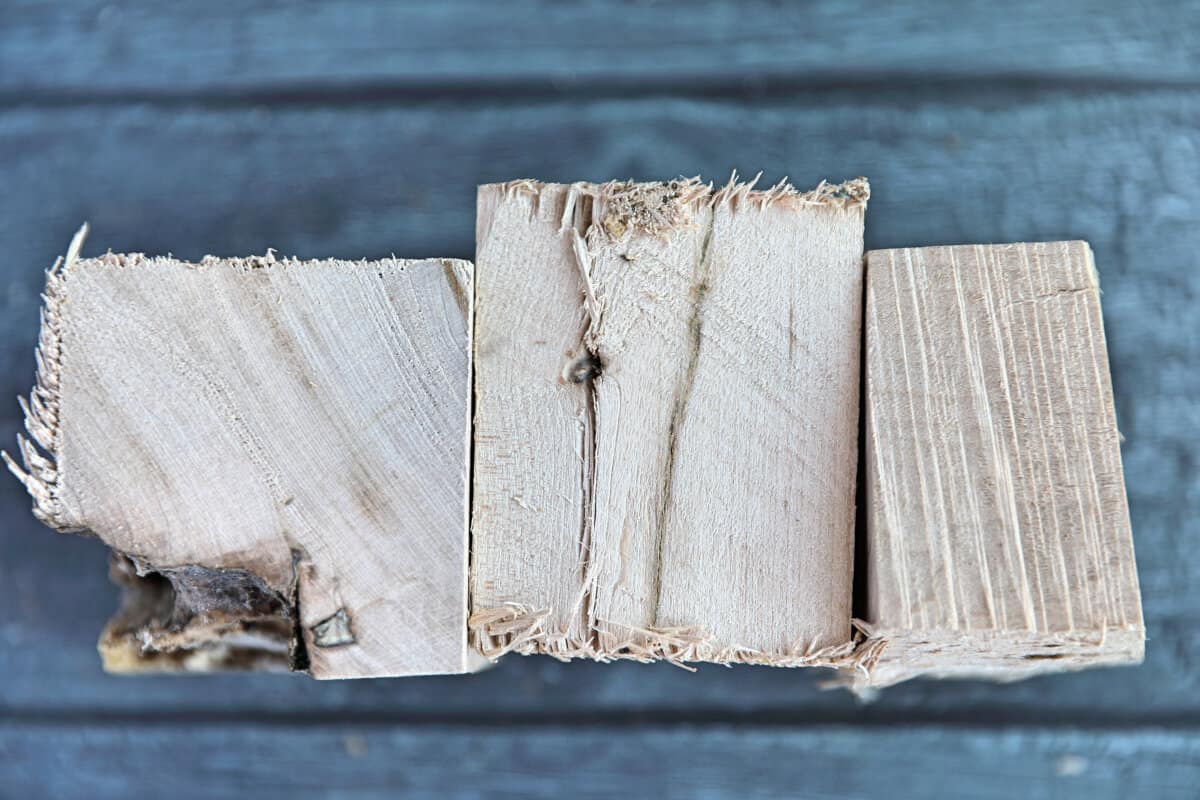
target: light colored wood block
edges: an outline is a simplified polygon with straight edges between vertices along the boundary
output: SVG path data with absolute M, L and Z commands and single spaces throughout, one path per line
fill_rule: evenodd
M 199 264 L 135 255 L 79 259 L 77 241 L 67 260 L 48 275 L 37 385 L 27 413 L 32 442 L 23 442 L 24 466 L 10 465 L 34 495 L 37 515 L 57 529 L 89 531 L 117 551 L 114 575 L 132 586 L 126 603 L 101 640 L 107 667 L 114 670 L 266 667 L 306 669 L 318 679 L 462 672 L 470 666 L 466 640 L 471 264 L 453 260 L 354 262 L 207 258 Z
M 866 467 L 869 622 L 871 639 L 859 652 L 871 685 L 887 685 L 919 674 L 984 676 L 1001 679 L 1107 663 L 1136 663 L 1143 658 L 1144 631 L 1095 269 L 1085 242 L 918 248 L 869 252 L 866 318 Z
M 796 664 L 826 662 L 849 649 L 865 180 L 800 193 L 785 184 L 763 192 L 736 181 L 716 192 L 696 180 L 665 183 L 543 184 L 527 181 L 480 187 L 478 216 L 475 451 L 472 584 L 474 641 L 490 656 L 510 650 L 576 657 Z
M 574 261 L 571 236 L 561 232 L 568 188 L 521 183 L 480 187 L 478 196 L 476 258 L 487 264 L 487 270 L 477 270 L 474 357 L 475 388 L 471 584 L 472 630 L 478 649 L 493 657 L 514 646 L 523 652 L 539 651 L 564 656 L 587 638 L 582 611 L 582 572 L 586 559 L 581 535 L 585 485 L 583 459 L 591 444 L 586 352 L 581 341 L 586 327 L 583 280 Z

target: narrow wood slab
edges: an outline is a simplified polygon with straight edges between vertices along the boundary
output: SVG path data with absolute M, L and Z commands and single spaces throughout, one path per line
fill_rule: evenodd
M 35 497 L 35 513 L 55 528 L 93 533 L 115 550 L 114 575 L 131 586 L 126 604 L 100 641 L 107 668 L 118 671 L 243 666 L 306 669 L 319 679 L 457 672 L 469 668 L 466 638 L 467 492 L 471 266 L 453 260 L 355 262 L 209 258 L 197 264 L 130 254 L 80 260 L 77 241 L 65 263 L 48 275 L 37 385 L 26 413 L 33 442 L 23 442 L 24 467 L 9 463 Z
M 1138 663 L 1143 657 L 1144 631 L 1095 269 L 1086 242 L 918 248 L 869 252 L 866 321 L 866 474 L 870 642 L 860 652 L 872 685 L 887 685 L 925 672 L 941 676 L 976 675 L 1003 679 L 1107 663 Z
M 828 661 L 849 649 L 864 211 L 868 190 L 864 180 L 802 193 L 785 184 L 763 192 L 736 181 L 716 192 L 695 180 L 664 183 L 544 184 L 526 181 L 480 187 L 478 215 L 475 450 L 471 627 L 477 647 L 492 656 L 511 650 L 575 657 L 798 664 Z

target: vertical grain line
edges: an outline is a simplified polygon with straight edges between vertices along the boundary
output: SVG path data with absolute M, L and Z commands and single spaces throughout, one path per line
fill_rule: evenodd
M 655 577 L 655 594 L 648 616 L 652 625 L 658 625 L 658 614 L 662 599 L 664 551 L 667 528 L 671 513 L 679 434 L 691 399 L 699 358 L 703 329 L 702 307 L 707 296 L 710 267 L 709 251 L 715 220 L 715 211 L 710 216 L 699 253 L 695 279 L 691 291 L 693 301 L 692 312 L 688 322 L 689 345 L 688 358 L 684 371 L 676 386 L 673 406 L 667 432 L 667 458 L 664 466 L 655 536 L 655 560 L 652 573 Z

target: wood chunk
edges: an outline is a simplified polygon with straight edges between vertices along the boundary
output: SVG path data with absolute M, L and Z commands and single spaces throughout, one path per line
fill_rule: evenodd
M 870 685 L 883 686 L 922 674 L 1016 679 L 1033 673 L 1142 661 L 1144 631 L 1095 269 L 1086 242 L 918 248 L 869 252 L 866 322 L 866 465 L 869 625 L 871 639 L 860 653 Z
M 39 380 L 26 410 L 32 442 L 23 441 L 24 468 L 9 463 L 35 497 L 35 514 L 55 528 L 93 533 L 115 550 L 114 575 L 132 588 L 100 643 L 107 668 L 115 670 L 263 667 L 306 669 L 318 679 L 461 672 L 469 668 L 466 640 L 467 492 L 471 265 L 454 260 L 353 262 L 207 258 L 198 264 L 131 254 L 80 260 L 78 239 L 64 264 L 49 272 L 39 362 Z
M 538 630 L 537 650 L 564 656 L 588 636 L 582 626 L 582 570 L 585 559 L 581 537 L 584 482 L 581 463 L 590 438 L 587 421 L 589 361 L 581 339 L 586 329 L 583 280 L 572 255 L 572 237 L 560 232 L 568 187 L 511 184 L 481 187 L 478 197 L 477 256 L 488 268 L 477 271 L 474 354 L 475 391 L 471 587 L 472 625 L 480 651 L 494 657 L 515 643 L 524 653 L 522 635 Z M 492 642 L 477 638 L 486 629 Z
M 849 649 L 865 180 L 799 193 L 786 183 L 764 192 L 735 181 L 717 192 L 694 179 L 666 183 L 544 184 L 526 181 L 480 187 L 478 217 L 475 450 L 471 629 L 478 648 L 492 656 L 511 650 L 557 656 L 796 664 L 830 661 Z

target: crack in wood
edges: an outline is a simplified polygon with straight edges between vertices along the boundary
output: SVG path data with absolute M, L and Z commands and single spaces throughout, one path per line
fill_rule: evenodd
M 581 462 L 580 466 L 581 504 L 578 560 L 580 573 L 579 620 L 581 627 L 579 643 L 594 652 L 599 650 L 599 639 L 593 615 L 592 566 L 591 552 L 594 527 L 597 444 L 596 382 L 601 372 L 601 362 L 593 341 L 599 325 L 599 310 L 591 293 L 590 257 L 586 244 L 594 217 L 594 198 L 586 194 L 577 197 L 570 231 L 574 238 L 574 252 L 581 279 L 586 288 L 583 306 L 585 322 L 579 339 L 584 353 L 569 366 L 566 376 L 568 382 L 582 388 Z
M 714 218 L 710 217 L 701 246 L 697 264 L 695 282 L 691 288 L 692 312 L 688 322 L 689 346 L 687 363 L 674 391 L 674 401 L 667 433 L 667 457 L 659 494 L 660 498 L 655 535 L 655 560 L 652 572 L 655 582 L 654 598 L 648 612 L 649 624 L 658 626 L 658 613 L 662 598 L 662 568 L 667 524 L 669 520 L 674 482 L 679 429 L 686 415 L 695 380 L 702 337 L 703 320 L 702 311 L 707 292 L 711 266 L 708 255 L 713 231 Z
M 584 456 L 581 466 L 582 511 L 579 558 L 581 567 L 582 591 L 580 603 L 584 637 L 588 646 L 595 652 L 599 649 L 598 633 L 593 618 L 591 578 L 592 561 L 591 556 L 592 539 L 594 527 L 595 467 L 597 452 L 596 425 L 596 380 L 588 379 L 583 387 L 584 399 L 583 440 L 582 444 Z

